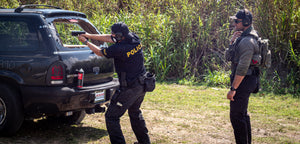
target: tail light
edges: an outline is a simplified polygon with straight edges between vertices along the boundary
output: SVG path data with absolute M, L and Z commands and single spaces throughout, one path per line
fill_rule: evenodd
M 52 64 L 48 70 L 47 77 L 47 81 L 48 85 L 57 85 L 64 84 L 66 80 L 65 73 L 65 67 L 62 63 L 58 62 L 53 64 Z

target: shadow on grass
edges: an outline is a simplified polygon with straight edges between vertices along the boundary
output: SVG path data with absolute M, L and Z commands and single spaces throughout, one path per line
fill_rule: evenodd
M 5 144 L 10 143 L 24 143 L 28 144 L 35 143 L 33 144 L 40 143 L 62 143 L 66 144 L 73 143 L 71 144 L 82 143 L 87 143 L 90 141 L 96 141 L 102 138 L 103 137 L 108 135 L 107 131 L 103 129 L 100 129 L 92 127 L 85 127 L 81 125 L 83 124 L 75 125 L 70 125 L 66 124 L 56 121 L 43 119 L 35 122 L 33 121 L 24 121 L 24 122 L 19 131 L 14 136 L 10 137 L 0 137 L 0 144 L 5 143 Z

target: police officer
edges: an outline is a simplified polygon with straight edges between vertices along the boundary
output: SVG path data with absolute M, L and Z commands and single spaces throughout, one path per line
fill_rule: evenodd
M 258 74 L 259 70 L 254 64 L 258 62 L 253 59 L 253 55 L 259 54 L 259 48 L 257 40 L 258 36 L 252 25 L 252 16 L 251 12 L 246 9 L 242 9 L 237 12 L 236 15 L 231 17 L 235 22 L 235 31 L 230 41 L 229 51 L 230 55 L 226 58 L 231 61 L 231 87 L 227 94 L 227 97 L 230 101 L 230 118 L 232 126 L 234 131 L 235 139 L 237 144 L 251 144 L 251 131 L 250 118 L 247 112 L 250 93 L 253 93 L 258 86 L 259 82 Z
M 145 96 L 144 86 L 140 84 L 139 77 L 145 74 L 146 70 L 145 70 L 143 54 L 139 37 L 135 34 L 130 32 L 126 24 L 122 22 L 118 22 L 111 26 L 111 34 L 104 34 L 100 35 L 94 34 L 81 34 L 78 38 L 81 42 L 85 43 L 93 52 L 99 56 L 103 56 L 107 58 L 114 58 L 115 68 L 119 78 L 120 87 L 112 97 L 111 102 L 105 115 L 106 123 L 107 130 L 109 134 L 110 140 L 112 144 L 125 144 L 125 140 L 121 129 L 120 122 L 120 117 L 122 117 L 127 109 L 130 118 L 131 126 L 135 134 L 138 141 L 135 143 L 146 144 L 150 144 L 150 141 L 147 128 L 140 108 Z M 107 48 L 100 48 L 87 40 L 89 39 L 99 40 L 104 42 L 115 43 Z

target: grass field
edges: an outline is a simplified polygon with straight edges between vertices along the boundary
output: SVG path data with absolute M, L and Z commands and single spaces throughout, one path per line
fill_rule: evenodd
M 151 140 L 153 144 L 176 144 L 180 143 L 193 144 L 228 144 L 235 143 L 232 129 L 229 118 L 229 102 L 226 98 L 227 89 L 202 86 L 191 86 L 162 83 L 158 83 L 155 91 L 146 95 L 145 100 L 142 106 L 143 114 L 147 123 Z M 300 100 L 291 96 L 287 95 L 276 96 L 271 94 L 259 93 L 250 97 L 249 110 L 251 118 L 253 140 L 253 144 L 300 144 Z M 54 143 L 75 144 L 80 143 L 103 144 L 109 143 L 109 139 L 105 125 L 104 114 L 87 115 L 81 124 L 69 126 L 55 123 L 50 123 L 46 120 L 32 121 L 26 121 L 16 136 L 8 138 L 4 137 L 0 138 L 0 143 L 28 143 L 32 144 L 49 143 Z M 128 114 L 122 116 L 121 123 L 124 135 L 128 144 L 131 144 L 136 141 L 135 137 L 131 129 Z

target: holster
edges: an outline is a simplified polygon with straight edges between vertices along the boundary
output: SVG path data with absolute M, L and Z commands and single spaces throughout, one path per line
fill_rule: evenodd
M 260 72 L 258 67 L 249 67 L 249 68 L 246 75 L 250 75 L 259 76 Z
M 138 79 L 140 83 L 140 84 L 144 85 L 144 91 L 147 92 L 152 92 L 155 88 L 155 83 L 156 79 L 154 74 L 147 72 L 145 74 L 139 77 L 138 78 Z
M 258 67 L 253 67 L 252 74 L 252 75 L 256 76 L 256 89 L 251 93 L 258 93 L 260 89 L 260 71 Z

